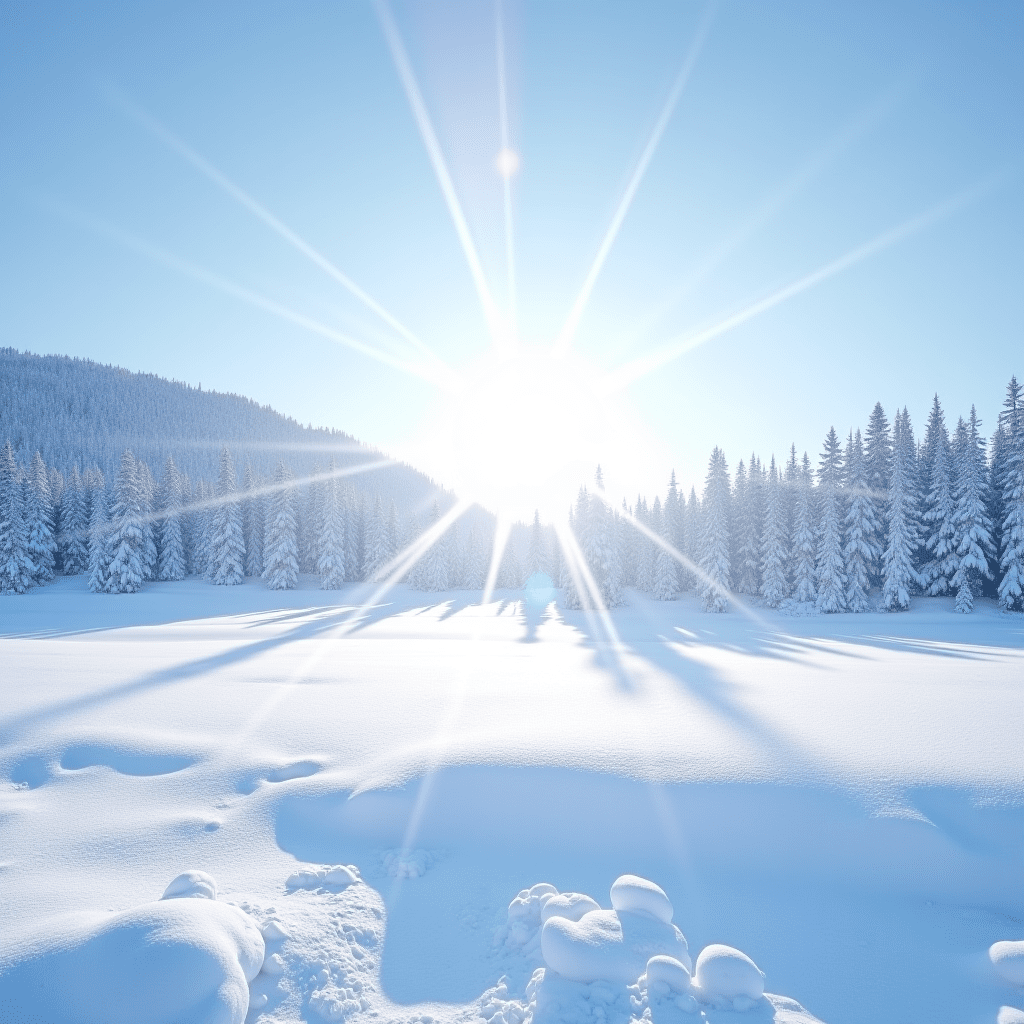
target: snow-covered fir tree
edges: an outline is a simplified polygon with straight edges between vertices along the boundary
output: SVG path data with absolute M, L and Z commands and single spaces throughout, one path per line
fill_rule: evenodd
M 88 544 L 89 514 L 88 495 L 76 465 L 72 470 L 62 495 L 61 504 L 61 525 L 59 537 L 59 545 L 63 570 L 66 575 L 77 575 L 87 571 L 89 548 Z
M 88 587 L 95 593 L 105 592 L 107 585 L 107 571 L 110 560 L 110 527 L 108 515 L 108 501 L 105 487 L 100 484 L 91 489 L 91 509 L 89 541 Z
M 597 589 L 600 602 L 607 608 L 619 607 L 623 602 L 621 578 L 622 573 L 618 542 L 618 518 L 613 508 L 608 504 L 604 492 L 602 471 L 598 465 L 595 481 L 595 490 L 590 501 L 590 520 L 585 547 L 580 544 Z
M 652 597 L 656 600 L 663 601 L 674 600 L 677 594 L 677 578 L 675 570 L 676 560 L 664 547 L 657 546 L 657 553 L 655 563 Z M 671 529 L 670 519 L 663 508 L 661 518 L 661 530 L 659 535 L 665 543 L 671 545 L 669 534 Z
M 1005 610 L 1024 610 L 1024 397 L 1023 390 L 1014 376 L 1008 386 L 1004 407 L 1000 414 L 1000 424 L 1005 432 L 1005 467 L 1001 473 L 1002 507 L 1000 566 L 1002 573 L 998 588 L 999 605 Z
M 26 481 L 25 508 L 28 555 L 33 565 L 33 578 L 36 583 L 42 584 L 52 581 L 55 575 L 56 553 L 56 543 L 54 535 L 55 518 L 48 471 L 40 453 L 35 451 Z
M 142 516 L 144 580 L 153 580 L 157 578 L 158 566 L 158 553 L 155 509 L 156 499 L 156 485 L 148 465 L 140 459 L 136 459 Z
M 698 566 L 701 534 L 701 513 L 699 500 L 694 486 L 691 486 L 691 492 L 686 504 L 686 510 L 684 523 L 685 541 L 685 548 L 682 552 L 686 557 L 687 565 L 682 582 L 682 589 L 688 591 L 693 590 L 697 585 L 697 576 L 694 570 Z
M 819 612 L 834 613 L 845 610 L 847 581 L 843 554 L 840 493 L 844 470 L 841 444 L 833 426 L 826 436 L 819 463 L 818 518 L 816 566 L 817 595 L 816 608 Z
M 927 560 L 921 567 L 922 585 L 930 596 L 945 594 L 951 589 L 958 562 L 954 526 L 954 482 L 951 449 L 943 411 L 937 393 L 934 398 L 926 430 L 923 461 L 927 479 L 922 481 L 925 488 L 923 518 Z
M 183 580 L 187 574 L 182 507 L 182 479 L 172 456 L 168 456 L 164 469 L 160 493 L 161 506 L 159 523 L 160 537 L 158 571 L 158 579 L 165 581 Z
M 433 592 L 441 592 L 449 589 L 448 565 L 447 553 L 443 535 L 435 538 L 422 557 L 422 570 L 419 581 L 421 589 Z M 425 533 L 435 529 L 441 517 L 437 502 L 433 503 Z
M 745 461 L 741 458 L 738 463 L 733 478 L 732 493 L 730 503 L 730 537 L 731 541 L 730 561 L 735 592 L 752 593 L 752 580 L 745 576 L 746 567 L 744 563 L 747 504 L 747 475 Z
M 805 451 L 796 482 L 796 495 L 791 545 L 793 596 L 795 600 L 802 603 L 815 601 L 817 594 L 815 585 L 816 567 L 816 548 L 814 524 L 814 496 L 812 488 L 812 475 L 809 457 Z
M 320 532 L 317 570 L 321 577 L 321 588 L 327 590 L 340 589 L 345 580 L 346 535 L 344 517 L 344 504 L 335 459 L 331 455 L 326 476 L 320 484 Z
M 387 566 L 391 559 L 388 524 L 380 496 L 378 494 L 367 517 L 366 525 L 365 560 L 362 572 L 362 579 L 369 581 L 377 581 L 383 569 Z
M 269 589 L 275 590 L 292 589 L 297 585 L 299 572 L 295 512 L 295 491 L 290 472 L 283 462 L 279 462 L 274 475 L 273 488 L 267 513 L 264 549 L 264 569 L 263 576 Z
M 211 581 L 218 585 L 238 585 L 243 582 L 245 555 L 241 508 L 238 495 L 232 457 L 230 451 L 225 446 L 221 452 L 216 501 L 210 518 L 212 527 L 211 548 Z
M 368 517 L 368 510 L 364 496 L 348 489 L 345 514 L 346 518 L 346 565 L 350 568 L 349 582 L 356 582 L 363 579 L 362 571 L 366 563 L 366 521 Z M 419 529 L 410 536 L 418 536 Z
M 699 565 L 701 572 L 699 587 L 704 611 L 723 612 L 728 608 L 731 567 L 730 560 L 730 485 L 728 468 L 724 453 L 720 448 L 715 447 L 710 458 L 702 503 L 702 530 Z
M 550 573 L 550 567 L 544 530 L 539 517 L 539 510 L 535 509 L 534 517 L 530 529 L 530 538 L 526 576 L 530 577 L 537 573 Z
M 684 501 L 679 491 L 674 468 L 671 473 L 666 499 L 663 508 L 665 520 L 665 538 L 674 549 L 682 554 L 685 550 L 685 530 Z M 671 570 L 675 578 L 673 586 L 675 594 L 680 591 L 682 582 L 681 572 L 682 566 L 676 559 L 672 558 Z M 634 534 L 635 530 L 626 530 L 626 534 Z
M 243 480 L 242 513 L 243 536 L 245 551 L 245 576 L 250 577 L 260 577 L 263 570 L 263 548 L 265 529 L 264 518 L 265 501 L 260 482 L 256 475 L 251 462 L 247 461 Z
M 883 572 L 880 554 L 886 549 L 888 516 L 886 507 L 893 462 L 893 447 L 890 426 L 882 405 L 879 401 L 873 408 L 864 437 L 866 482 L 874 505 L 874 519 L 878 526 L 877 532 L 871 539 L 871 549 L 879 553 L 878 560 L 868 568 L 872 584 L 881 585 Z
M 483 541 L 478 530 L 475 526 L 471 526 L 467 532 L 465 548 L 465 586 L 471 590 L 483 590 L 486 582 L 487 567 L 485 558 Z
M 110 517 L 110 558 L 106 573 L 106 592 L 114 594 L 138 592 L 141 588 L 146 576 L 146 538 L 143 526 L 145 514 L 144 502 L 137 461 L 129 448 L 123 455 L 115 484 L 114 499 Z
M 22 594 L 32 585 L 35 571 L 28 549 L 28 532 L 24 511 L 24 499 L 20 469 L 14 457 L 13 449 L 8 441 L 0 453 L 0 594 Z
M 773 456 L 770 463 L 765 490 L 763 527 L 761 533 L 761 593 L 769 608 L 777 608 L 789 595 L 789 586 L 786 574 L 788 555 L 786 536 L 785 509 L 779 473 Z
M 958 612 L 967 613 L 973 610 L 974 601 L 981 594 L 983 577 L 991 579 L 989 557 L 993 546 L 990 521 L 987 514 L 985 498 L 987 485 L 984 442 L 980 434 L 980 424 L 973 405 L 969 424 L 960 419 L 955 434 L 953 447 L 954 487 L 954 508 L 953 515 L 955 554 L 958 566 L 950 584 L 956 593 L 955 607 Z
M 875 515 L 875 503 L 868 487 L 860 429 L 855 432 L 851 431 L 847 446 L 846 469 L 846 490 L 848 501 L 845 522 L 843 554 L 847 579 L 846 606 L 849 611 L 859 613 L 867 610 L 870 585 L 869 569 L 878 560 L 879 552 L 873 547 L 879 531 Z
M 913 588 L 921 585 L 921 578 L 914 565 L 914 554 L 919 540 L 914 473 L 914 455 L 913 436 L 908 413 L 906 409 L 896 414 L 893 430 L 893 459 L 886 504 L 888 514 L 887 527 L 888 542 L 883 557 L 882 606 L 891 611 L 908 609 Z

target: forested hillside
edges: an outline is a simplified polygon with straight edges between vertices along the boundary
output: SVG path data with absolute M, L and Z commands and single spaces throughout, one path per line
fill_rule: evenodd
M 270 477 L 282 457 L 298 479 L 307 477 L 331 455 L 340 469 L 363 462 L 380 454 L 339 431 L 310 428 L 242 396 L 206 391 L 156 376 L 64 356 L 41 356 L 0 348 L 0 445 L 9 440 L 18 462 L 27 466 L 37 450 L 46 464 L 67 478 L 76 465 L 81 474 L 96 467 L 111 482 L 127 447 L 155 473 L 172 455 L 178 469 L 194 481 L 217 479 L 221 448 L 228 447 L 240 472 L 247 463 L 259 477 Z M 450 503 L 424 475 L 407 466 L 397 464 L 350 478 L 355 490 L 396 503 L 401 511 L 415 506 L 428 507 L 436 496 L 443 507 Z

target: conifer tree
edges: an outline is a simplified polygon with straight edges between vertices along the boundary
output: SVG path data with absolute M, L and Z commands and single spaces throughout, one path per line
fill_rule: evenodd
M 586 546 L 583 551 L 598 590 L 601 603 L 607 608 L 617 607 L 623 603 L 621 584 L 622 573 L 618 542 L 618 521 L 614 511 L 607 503 L 604 493 L 602 472 L 599 465 L 596 476 L 595 491 L 590 500 L 590 525 Z
M 527 576 L 532 576 L 538 573 L 549 573 L 550 569 L 543 529 L 539 516 L 539 510 L 536 509 L 530 531 L 530 543 L 528 555 Z
M 54 536 L 54 512 L 48 472 L 40 453 L 35 451 L 26 483 L 27 487 L 25 509 L 25 518 L 27 530 L 27 552 L 33 566 L 33 581 L 40 584 L 52 581 L 55 575 L 56 547 Z
M 320 484 L 320 525 L 319 554 L 317 569 L 321 576 L 321 588 L 327 590 L 338 590 L 345 581 L 345 538 L 344 505 L 334 457 L 330 456 L 326 478 Z
M 139 484 L 141 512 L 141 522 L 143 534 L 143 580 L 153 580 L 157 578 L 158 568 L 158 555 L 155 507 L 155 482 L 147 464 L 140 459 L 136 459 L 136 466 Z
M 481 538 L 478 530 L 474 525 L 468 529 L 465 552 L 465 582 L 467 589 L 482 591 L 486 583 L 487 566 Z
M 703 575 L 699 583 L 703 610 L 719 613 L 725 611 L 728 607 L 731 566 L 730 561 L 730 492 L 728 468 L 724 453 L 716 446 L 710 458 L 702 505 L 702 527 L 700 567 Z
M 745 566 L 748 501 L 747 472 L 744 461 L 741 457 L 737 465 L 733 480 L 732 494 L 730 504 L 730 530 L 731 540 L 730 561 L 732 568 L 732 576 L 736 592 L 748 594 L 754 592 L 753 588 L 754 584 Z
M 217 585 L 238 585 L 243 582 L 245 555 L 241 510 L 237 492 L 232 456 L 226 446 L 221 451 L 216 503 L 212 511 L 211 563 L 211 581 Z
M 667 494 L 663 509 L 665 520 L 665 538 L 671 546 L 681 553 L 685 551 L 685 543 L 683 501 L 678 489 L 675 471 L 672 470 Z M 670 556 L 672 573 L 675 578 L 673 586 L 673 594 L 680 592 L 682 582 L 681 573 L 682 566 L 675 559 Z M 627 531 L 632 534 L 633 530 Z
M 79 575 L 88 569 L 88 509 L 87 494 L 76 464 L 75 464 L 62 494 L 61 509 L 60 549 L 64 575 Z
M 793 597 L 799 603 L 816 601 L 815 575 L 816 571 L 816 549 L 814 529 L 814 499 L 810 460 L 805 451 L 796 484 L 796 494 L 793 532 L 791 544 Z
M 264 548 L 264 569 L 263 576 L 270 590 L 294 589 L 298 581 L 299 572 L 295 512 L 295 492 L 291 474 L 283 462 L 279 462 L 274 474 L 274 487 L 268 510 Z
M 397 556 L 400 550 L 399 523 L 397 507 L 393 498 L 389 506 L 387 522 L 387 556 L 389 562 Z
M 655 564 L 653 586 L 653 596 L 655 600 L 664 601 L 674 600 L 677 593 L 677 580 L 675 570 L 675 560 L 671 554 L 662 547 L 657 546 L 657 554 Z M 669 534 L 671 527 L 669 517 L 663 509 L 661 517 L 661 529 L 660 536 L 668 544 L 672 544 Z
M 182 481 L 172 456 L 168 456 L 164 469 L 161 491 L 162 491 L 160 526 L 160 549 L 157 578 L 164 581 L 179 581 L 185 578 L 187 571 L 184 537 L 182 506 Z
M 423 561 L 422 556 L 415 560 L 408 568 L 404 577 L 406 584 L 412 589 L 425 589 L 422 585 Z M 420 538 L 422 532 L 419 519 L 415 514 L 410 514 L 408 524 L 407 534 L 410 547 Z
M 436 537 L 422 558 L 423 565 L 420 583 L 423 590 L 434 592 L 445 591 L 449 589 L 448 567 L 446 548 L 443 537 Z M 435 500 L 432 507 L 426 531 L 433 529 L 441 518 L 437 501 Z M 508 586 L 516 584 L 499 583 L 500 586 Z
M 838 437 L 833 426 L 826 436 L 819 464 L 819 520 L 816 565 L 817 594 L 816 607 L 819 612 L 835 613 L 845 610 L 847 580 L 844 561 L 840 517 L 840 487 L 843 476 L 842 450 Z
M 114 594 L 138 592 L 145 578 L 146 539 L 143 527 L 144 505 L 137 462 L 130 449 L 124 452 L 115 485 L 114 498 L 110 519 L 110 559 L 106 573 L 106 592 Z
M 247 461 L 244 477 L 242 507 L 243 535 L 245 551 L 245 576 L 250 577 L 260 577 L 263 570 L 263 546 L 265 529 L 264 522 L 264 512 L 265 504 L 258 480 L 251 464 Z
M 24 499 L 20 468 L 15 459 L 9 440 L 0 453 L 0 593 L 8 594 L 13 593 L 22 594 L 32 585 L 35 569 L 28 550 L 28 532 L 24 511 Z
M 1000 414 L 1000 423 L 1006 435 L 1006 448 L 1005 467 L 1000 481 L 1003 499 L 1000 562 L 1002 573 L 998 588 L 999 605 L 1005 610 L 1018 610 L 1024 608 L 1024 394 L 1013 376 L 1007 388 L 1007 396 Z
M 957 427 L 953 449 L 955 480 L 955 497 L 953 517 L 957 565 L 951 584 L 956 591 L 955 609 L 963 614 L 972 611 L 975 598 L 980 595 L 983 577 L 991 578 L 988 559 L 992 548 L 991 523 L 987 515 L 985 499 L 986 475 L 984 444 L 980 434 L 980 424 L 973 406 L 969 425 L 961 418 Z
M 769 608 L 777 608 L 789 595 L 789 587 L 786 573 L 787 557 L 785 511 L 781 483 L 775 460 L 772 455 L 765 489 L 764 518 L 761 534 L 761 593 Z
M 379 493 L 375 498 L 372 509 L 367 517 L 366 526 L 365 559 L 362 575 L 363 580 L 376 581 L 384 568 L 391 561 L 388 525 Z
M 878 525 L 878 531 L 871 539 L 871 548 L 881 554 L 879 560 L 869 567 L 869 575 L 872 583 L 882 584 L 882 574 L 881 553 L 886 549 L 888 516 L 886 504 L 893 463 L 893 447 L 890 427 L 882 405 L 878 401 L 871 414 L 865 436 L 865 469 L 867 486 L 873 501 L 874 520 Z
M 925 544 L 928 560 L 921 568 L 922 584 L 928 594 L 935 596 L 949 592 L 958 561 L 954 533 L 954 480 L 950 444 L 942 408 L 936 393 L 925 434 L 923 461 L 928 471 L 928 478 L 923 482 L 927 489 L 924 501 L 924 522 Z
M 887 532 L 888 542 L 883 557 L 882 606 L 891 611 L 908 609 L 913 586 L 921 584 L 921 578 L 913 563 L 913 556 L 919 540 L 916 503 L 913 482 L 913 437 L 908 413 L 905 409 L 896 415 L 893 432 L 893 460 L 886 503 L 888 514 Z
M 999 422 L 992 436 L 989 447 L 989 466 L 986 502 L 987 513 L 992 525 L 993 550 L 989 558 L 990 577 L 998 582 L 1001 578 L 1000 556 L 1002 551 L 1002 528 L 1005 510 L 1003 494 L 1010 448 L 1007 432 L 1003 425 Z
M 847 577 L 846 606 L 849 611 L 859 613 L 868 610 L 868 596 L 870 584 L 869 569 L 877 560 L 879 554 L 873 546 L 878 533 L 878 524 L 875 518 L 875 506 L 867 482 L 861 433 L 851 431 L 848 446 L 846 476 L 849 501 L 845 519 L 845 543 L 843 551 Z
M 689 566 L 685 572 L 683 590 L 693 590 L 697 585 L 697 576 L 693 569 L 698 565 L 701 531 L 701 516 L 699 500 L 696 494 L 695 487 L 691 485 L 691 492 L 686 506 L 685 529 L 685 548 L 682 553 L 686 556 Z
M 89 542 L 88 587 L 95 593 L 103 593 L 107 587 L 107 571 L 110 559 L 109 538 L 110 530 L 107 509 L 108 505 L 106 491 L 102 484 L 92 488 Z

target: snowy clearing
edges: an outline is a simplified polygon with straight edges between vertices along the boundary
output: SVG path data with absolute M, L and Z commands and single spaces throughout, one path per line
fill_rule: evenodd
M 91 595 L 80 576 L 2 602 L 0 609 L 0 902 L 6 913 L 0 954 L 0 1020 L 107 1020 L 118 999 L 132 999 L 132 1021 L 238 1021 L 247 982 L 250 1021 L 628 1021 L 788 1022 L 1011 1021 L 1024 1012 L 1024 742 L 1024 620 L 981 602 L 972 616 L 953 615 L 951 599 L 916 599 L 909 614 L 799 618 L 758 610 L 756 619 L 700 613 L 695 602 L 634 602 L 611 613 L 619 645 L 583 612 L 530 608 L 508 593 L 481 609 L 470 592 L 427 596 L 400 589 L 352 630 L 346 625 L 364 590 L 220 588 L 196 581 L 152 585 L 136 596 Z M 170 882 L 188 870 L 208 873 L 184 881 L 162 901 Z M 145 935 L 171 935 L 161 956 Z

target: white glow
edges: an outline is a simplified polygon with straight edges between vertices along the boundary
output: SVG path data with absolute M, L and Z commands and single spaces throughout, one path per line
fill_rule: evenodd
M 495 161 L 496 168 L 500 176 L 505 179 L 509 179 L 515 176 L 519 171 L 521 164 L 520 156 L 516 151 L 510 148 L 503 148 L 497 155 Z
M 535 508 L 548 520 L 563 520 L 581 484 L 591 485 L 597 463 L 621 481 L 621 472 L 625 467 L 633 484 L 633 472 L 652 457 L 663 457 L 641 429 L 622 398 L 599 397 L 595 387 L 602 375 L 576 355 L 555 356 L 548 347 L 522 346 L 510 356 L 489 355 L 461 373 L 465 387 L 443 400 L 428 428 L 400 454 L 426 470 L 461 496 L 514 520 L 531 520 Z

